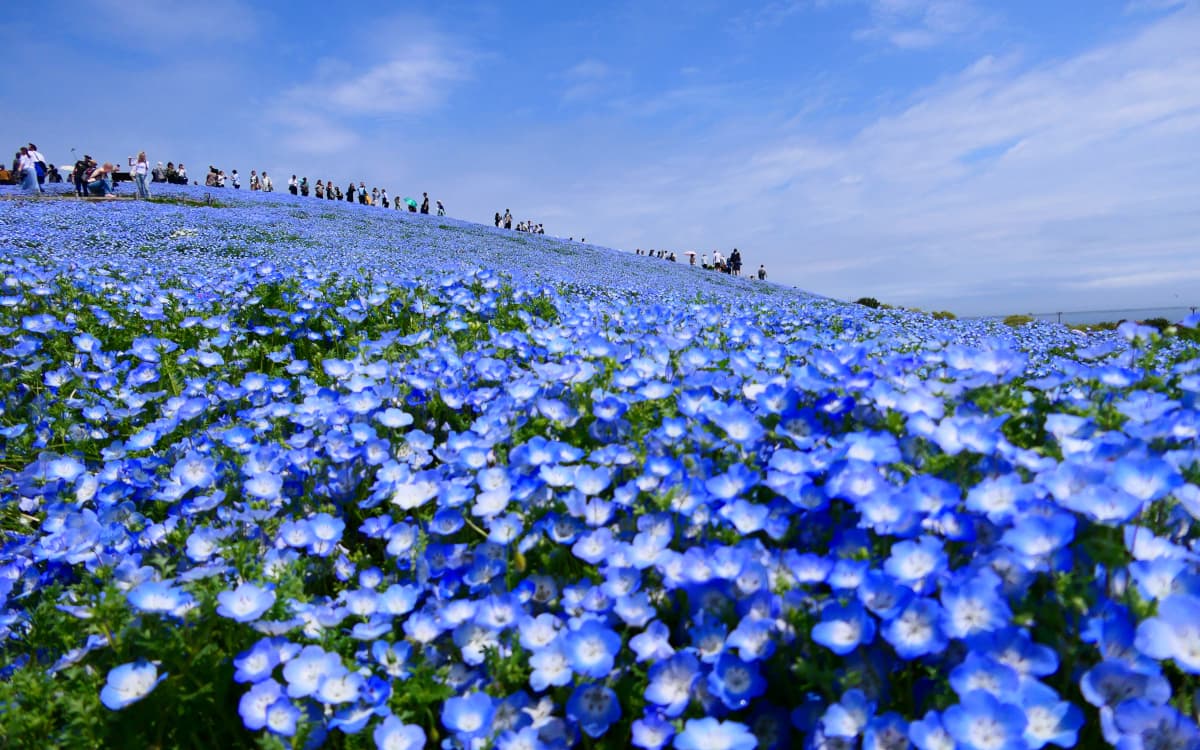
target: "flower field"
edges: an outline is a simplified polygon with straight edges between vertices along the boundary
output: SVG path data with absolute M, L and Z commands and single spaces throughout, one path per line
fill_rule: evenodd
M 1164 333 L 1128 322 L 1115 332 L 1082 335 L 1054 325 L 940 320 L 899 310 L 873 310 L 649 258 L 440 218 L 282 195 L 248 194 L 184 188 L 164 193 L 171 203 L 0 200 L 0 745 L 51 747 L 705 748 L 1035 749 L 1045 747 L 1200 748 L 1200 533 L 1200 356 L 1195 317 Z

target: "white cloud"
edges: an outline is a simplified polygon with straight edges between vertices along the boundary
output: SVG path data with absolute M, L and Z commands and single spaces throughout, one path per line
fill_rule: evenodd
M 258 30 L 258 20 L 251 6 L 239 0 L 206 0 L 202 3 L 168 3 L 157 0 L 92 0 L 80 6 L 71 17 L 88 32 L 127 42 L 131 48 L 151 49 L 162 52 L 186 49 L 188 45 L 239 42 L 252 38 Z
M 362 72 L 341 61 L 325 60 L 318 63 L 315 79 L 285 91 L 271 107 L 272 121 L 283 128 L 283 142 L 293 149 L 310 153 L 334 153 L 358 142 L 354 127 L 361 118 L 419 116 L 441 107 L 457 84 L 469 78 L 474 58 L 454 40 L 425 29 L 408 42 L 380 39 L 378 59 Z M 359 51 L 370 60 L 373 50 L 367 48 Z
M 667 146 L 625 144 L 619 161 L 596 135 L 595 158 L 572 169 L 591 176 L 585 185 L 566 179 L 531 188 L 530 203 L 587 206 L 562 221 L 587 236 L 622 247 L 672 247 L 677 250 L 740 246 L 750 263 L 766 262 L 771 278 L 850 300 L 864 295 L 899 304 L 951 309 L 962 314 L 1096 306 L 1096 290 L 1105 290 L 1104 301 L 1123 307 L 1154 305 L 1194 290 L 1200 263 L 1194 243 L 1200 229 L 1200 77 L 1200 13 L 1184 12 L 1162 19 L 1122 40 L 1075 56 L 1033 65 L 1011 58 L 984 58 L 843 136 L 805 121 L 731 118 L 704 137 Z
M 855 37 L 861 39 L 881 39 L 900 49 L 922 49 L 932 47 L 952 38 L 977 32 L 991 23 L 991 17 L 971 0 L 871 0 L 869 11 L 871 19 L 870 25 L 857 31 Z
M 613 71 L 610 66 L 599 60 L 593 59 L 585 59 L 562 73 L 561 77 L 565 82 L 565 87 L 562 93 L 562 99 L 566 102 L 577 101 L 592 98 L 605 91 L 613 75 Z

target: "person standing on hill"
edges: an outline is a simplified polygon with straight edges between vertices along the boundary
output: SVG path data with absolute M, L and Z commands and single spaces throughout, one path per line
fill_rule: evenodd
M 761 282 L 766 280 L 766 273 L 765 266 L 761 263 L 757 273 L 758 278 Z
M 427 193 L 423 193 L 423 200 L 420 207 L 420 214 L 429 214 L 430 210 L 430 204 L 429 199 Z
M 496 211 L 494 218 L 496 228 L 499 228 L 501 225 L 502 218 L 500 213 Z
M 28 152 L 30 157 L 33 161 L 36 177 L 36 181 L 39 187 L 39 194 L 48 170 L 46 160 L 33 143 L 28 143 Z
M 86 194 L 86 177 L 91 159 L 90 155 L 85 155 L 84 157 L 76 161 L 72 173 L 72 177 L 77 197 L 84 197 Z
M 503 219 L 503 225 L 505 229 L 512 229 L 512 216 L 510 211 L 507 207 Z
M 147 184 L 149 177 L 149 166 L 145 151 L 140 151 L 135 161 L 132 157 L 129 160 L 130 169 L 135 181 L 138 199 L 148 199 L 150 196 Z
M 256 191 L 260 190 L 260 180 L 257 174 L 256 170 L 252 170 L 251 173 L 249 183 L 249 189 L 252 191 Z
M 233 168 L 231 175 L 231 182 L 234 189 L 240 189 L 241 185 L 240 180 L 240 176 L 237 170 Z
M 37 180 L 37 173 L 33 159 L 30 155 L 27 147 L 22 147 L 18 153 L 17 166 L 17 171 L 21 177 L 21 187 L 27 194 L 38 195 L 42 192 Z
M 264 171 L 261 176 L 261 190 L 264 192 L 273 192 L 273 184 L 271 180 L 268 176 L 266 172 Z
M 440 216 L 445 216 L 445 209 L 441 201 L 437 199 L 436 203 L 437 209 L 437 216 L 442 217 Z

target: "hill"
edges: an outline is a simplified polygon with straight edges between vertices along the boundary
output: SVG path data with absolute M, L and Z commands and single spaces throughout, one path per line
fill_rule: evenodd
M 0 199 L 0 743 L 13 746 L 148 747 L 796 747 L 835 739 L 877 747 L 988 742 L 1002 748 L 1193 740 L 1197 673 L 1200 363 L 1193 329 L 1134 326 L 1089 336 L 1038 322 L 1017 327 L 866 308 L 645 257 L 439 218 L 301 198 L 185 188 L 156 203 Z

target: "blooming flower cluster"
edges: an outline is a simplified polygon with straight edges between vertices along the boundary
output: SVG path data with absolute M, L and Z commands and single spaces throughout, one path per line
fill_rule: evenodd
M 1196 544 L 1200 505 L 1200 356 L 1187 328 L 1171 336 L 1133 324 L 1092 336 L 1038 323 L 1014 330 L 990 321 L 941 321 L 905 311 L 878 311 L 532 236 L 516 238 L 467 224 L 252 193 L 222 206 L 0 203 L 0 678 L 0 726 L 15 738 L 72 745 L 163 744 L 500 748 L 848 748 L 1200 747 L 1200 564 Z

